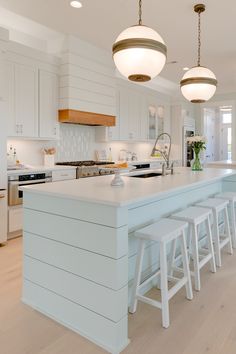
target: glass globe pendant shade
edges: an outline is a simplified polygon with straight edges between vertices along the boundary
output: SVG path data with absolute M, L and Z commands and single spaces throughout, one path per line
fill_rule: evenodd
M 213 72 L 207 68 L 200 66 L 196 66 L 187 71 L 184 75 L 180 83 L 182 95 L 189 101 L 193 103 L 203 103 L 209 100 L 214 94 L 216 90 L 217 82 L 216 78 Z
M 116 66 L 120 73 L 131 81 L 142 82 L 151 80 L 161 72 L 165 64 L 166 60 L 167 48 L 161 36 L 155 31 L 147 26 L 139 25 L 135 25 L 124 30 L 117 38 L 113 46 L 113 58 Z

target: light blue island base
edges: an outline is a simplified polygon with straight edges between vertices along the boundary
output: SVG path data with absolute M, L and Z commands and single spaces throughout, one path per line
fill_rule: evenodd
M 184 171 L 175 176 L 169 176 L 145 182 L 135 178 L 125 177 L 125 186 L 120 189 L 110 187 L 110 176 L 50 184 L 24 188 L 24 243 L 23 302 L 85 337 L 112 353 L 120 353 L 128 344 L 128 295 L 133 279 L 136 255 L 136 244 L 133 234 L 135 230 L 196 202 L 221 191 L 236 188 L 236 176 L 229 171 L 209 169 L 214 172 L 204 171 L 202 175 Z M 157 246 L 153 243 L 149 243 L 146 250 L 143 272 L 143 276 L 157 268 Z M 181 173 L 189 173 L 187 186 L 181 177 Z M 85 188 L 89 191 L 86 200 Z M 91 197 L 96 189 L 98 194 Z

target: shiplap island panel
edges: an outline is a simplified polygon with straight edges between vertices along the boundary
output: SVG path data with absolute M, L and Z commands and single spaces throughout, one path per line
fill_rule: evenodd
M 23 301 L 27 304 L 84 336 L 112 353 L 120 353 L 128 344 L 128 320 L 127 315 L 129 287 L 132 285 L 137 247 L 133 234 L 136 230 L 176 211 L 214 194 L 236 183 L 235 170 L 206 169 L 200 172 L 194 172 L 186 168 L 177 168 L 175 174 L 146 179 L 124 176 L 125 186 L 116 188 L 110 185 L 113 176 L 106 176 L 60 182 L 23 188 L 24 192 L 24 270 Z M 143 270 L 143 277 L 158 266 L 156 243 L 150 242 L 146 248 Z

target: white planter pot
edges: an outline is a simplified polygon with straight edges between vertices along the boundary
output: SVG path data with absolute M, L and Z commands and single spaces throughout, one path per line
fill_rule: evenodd
M 55 163 L 55 160 L 54 155 L 49 155 L 45 154 L 44 157 L 44 166 L 51 167 L 53 167 Z

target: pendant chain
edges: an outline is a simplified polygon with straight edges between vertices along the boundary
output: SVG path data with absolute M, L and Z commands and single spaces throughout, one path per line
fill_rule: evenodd
M 142 25 L 142 0 L 139 0 L 139 25 Z
M 200 66 L 200 62 L 201 50 L 201 20 L 200 15 L 201 17 L 201 13 L 199 10 L 198 15 L 198 66 Z

